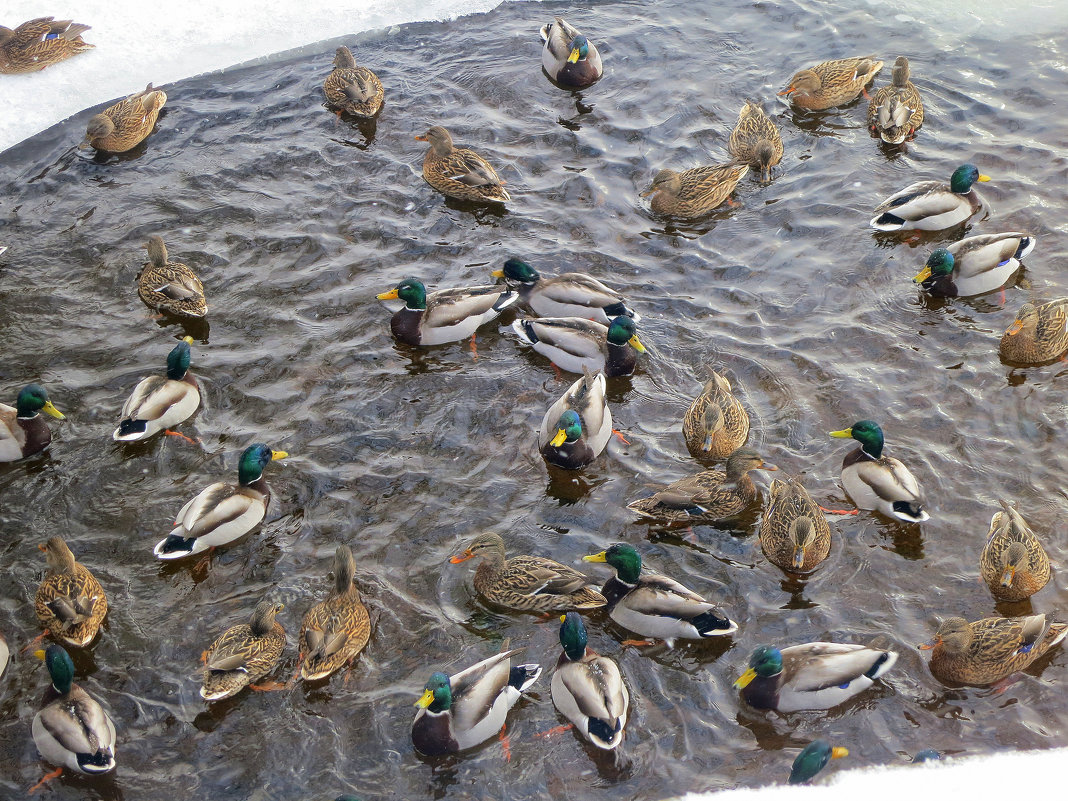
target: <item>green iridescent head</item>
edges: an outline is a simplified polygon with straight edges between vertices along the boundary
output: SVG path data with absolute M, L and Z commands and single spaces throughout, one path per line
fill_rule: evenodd
M 610 565 L 616 572 L 619 579 L 628 584 L 635 584 L 638 580 L 641 570 L 642 562 L 640 554 L 631 545 L 623 543 L 615 543 L 606 550 L 594 555 L 583 557 L 584 561 L 595 562 L 604 562 Z
M 74 674 L 74 664 L 66 650 L 57 644 L 51 644 L 44 650 L 35 651 L 36 656 L 45 661 L 53 685 L 57 692 L 64 695 L 70 692 L 72 686 Z
M 17 418 L 33 418 L 41 411 L 58 419 L 64 419 L 64 415 L 51 403 L 44 388 L 37 384 L 29 384 L 20 391 L 16 401 Z
M 426 289 L 422 282 L 412 277 L 399 282 L 393 290 L 377 295 L 378 300 L 389 300 L 398 298 L 404 301 L 407 309 L 414 310 L 426 310 Z
M 833 747 L 825 741 L 817 740 L 807 745 L 794 760 L 789 779 L 789 784 L 797 784 L 807 781 L 817 775 L 831 759 L 843 757 L 848 755 L 848 750 L 843 747 Z
M 414 704 L 418 707 L 427 709 L 432 712 L 439 713 L 450 709 L 452 702 L 451 687 L 448 675 L 442 672 L 434 672 L 424 686 L 424 691 L 421 698 Z
M 538 281 L 540 277 L 539 272 L 528 264 L 517 258 L 509 258 L 504 264 L 499 276 L 495 271 L 495 276 L 527 284 L 532 284 Z
M 191 351 L 190 346 L 193 341 L 191 337 L 186 337 L 169 352 L 167 359 L 167 377 L 172 380 L 180 380 L 184 378 L 191 364 Z
M 589 43 L 587 38 L 583 35 L 578 35 L 572 41 L 570 47 L 570 53 L 567 61 L 575 64 L 578 60 L 587 58 L 589 54 Z
M 855 423 L 848 429 L 830 432 L 831 436 L 841 438 L 851 437 L 861 443 L 863 450 L 875 459 L 879 459 L 884 445 L 884 438 L 882 430 L 878 424 L 870 420 L 862 420 Z
M 258 480 L 262 475 L 264 469 L 271 461 L 286 458 L 289 453 L 282 451 L 275 451 L 263 443 L 257 443 L 248 447 L 242 452 L 239 463 L 239 482 L 242 486 L 250 484 Z
M 782 672 L 783 666 L 781 650 L 772 646 L 759 646 L 752 654 L 749 661 L 749 667 L 755 671 L 757 675 L 766 678 L 774 676 Z
M 951 189 L 954 193 L 963 194 L 969 192 L 976 181 L 985 182 L 991 179 L 987 176 L 981 174 L 976 166 L 970 163 L 966 163 L 958 167 L 952 174 L 950 184 Z
M 641 353 L 645 353 L 645 348 L 640 341 L 636 333 L 636 325 L 633 319 L 627 315 L 619 315 L 610 322 L 607 338 L 609 345 L 622 346 L 629 344 Z
M 561 644 L 565 653 L 570 660 L 575 661 L 582 659 L 586 650 L 588 639 L 587 632 L 581 617 L 578 613 L 571 611 L 561 617 L 562 623 L 559 636 Z
M 582 425 L 580 416 L 573 410 L 569 409 L 564 412 L 560 417 L 557 424 L 557 430 L 556 434 L 550 442 L 551 446 L 558 447 L 562 446 L 565 442 L 570 443 L 578 441 L 582 435 Z

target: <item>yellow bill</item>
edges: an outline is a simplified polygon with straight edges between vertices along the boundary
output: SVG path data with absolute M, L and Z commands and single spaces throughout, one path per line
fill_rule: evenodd
M 377 299 L 382 300 L 388 300 L 397 299 L 399 296 L 399 292 L 397 288 L 388 291 L 377 295 Z
M 423 692 L 423 693 L 419 700 L 415 702 L 414 706 L 424 709 L 428 707 L 434 700 L 434 694 L 432 690 L 428 689 Z
M 607 561 L 606 556 L 606 551 L 602 551 L 596 554 L 588 555 L 583 557 L 583 561 L 595 563 L 604 563 Z
M 560 447 L 566 440 L 567 435 L 565 429 L 558 429 L 557 433 L 552 439 L 549 444 L 554 447 Z
M 847 429 L 829 432 L 830 436 L 838 438 L 852 438 L 852 429 L 851 428 Z
M 636 334 L 629 339 L 629 344 L 633 347 L 640 353 L 646 353 L 646 349 L 640 341 Z
M 581 55 L 580 50 L 581 49 L 576 47 L 572 49 L 567 60 L 568 63 L 577 63 Z
M 912 279 L 916 283 L 921 283 L 929 278 L 932 274 L 930 267 L 925 265 L 924 268 Z
M 747 686 L 757 677 L 757 673 L 753 668 L 749 668 L 734 682 L 733 686 L 737 689 L 743 689 Z
M 287 458 L 289 455 L 286 451 L 279 451 L 271 450 L 271 455 L 272 461 Z
M 42 408 L 44 412 L 53 417 L 61 420 L 66 418 L 54 405 L 51 401 L 47 401 Z

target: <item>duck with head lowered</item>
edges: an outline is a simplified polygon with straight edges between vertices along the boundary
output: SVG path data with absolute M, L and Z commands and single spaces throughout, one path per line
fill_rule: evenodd
M 887 516 L 910 522 L 922 522 L 929 519 L 925 496 L 917 480 L 905 465 L 895 457 L 883 455 L 884 437 L 881 427 L 872 420 L 860 420 L 847 429 L 830 432 L 830 436 L 838 438 L 854 438 L 862 446 L 844 456 L 841 475 L 842 486 L 859 509 L 876 510 Z
M 40 415 L 41 411 L 57 419 L 63 420 L 64 416 L 49 399 L 46 390 L 38 384 L 29 384 L 22 389 L 17 398 L 15 408 L 0 403 L 0 462 L 12 462 L 37 453 L 47 448 L 51 441 L 51 431 Z
M 423 283 L 416 279 L 411 278 L 400 281 L 395 288 L 375 296 L 380 300 L 403 300 L 404 306 L 391 317 L 391 331 L 398 340 L 413 346 L 430 346 L 462 340 L 472 336 L 478 327 L 497 318 L 503 310 L 517 301 L 519 297 L 515 292 L 504 290 L 498 286 L 483 286 L 446 289 L 428 293 Z
M 577 381 L 548 409 L 543 418 L 539 433 L 539 449 L 547 463 L 567 469 L 581 469 L 595 460 L 604 450 L 612 434 L 612 416 L 606 400 L 606 380 L 603 371 L 593 375 L 587 370 L 583 377 Z

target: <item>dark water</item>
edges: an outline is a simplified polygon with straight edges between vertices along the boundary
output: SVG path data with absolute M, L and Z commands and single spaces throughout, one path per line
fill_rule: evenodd
M 1001 695 L 942 688 L 915 649 L 942 616 L 1057 611 L 1066 599 L 1063 572 L 1029 603 L 997 608 L 978 578 L 977 556 L 998 496 L 1016 499 L 1059 567 L 1065 559 L 1064 365 L 1013 371 L 997 359 L 997 339 L 1032 290 L 951 302 L 923 300 L 909 281 L 929 251 L 961 231 L 909 245 L 865 230 L 874 202 L 916 178 L 942 177 L 968 159 L 994 178 L 981 188 L 993 211 L 970 232 L 1029 231 L 1039 239 L 1023 277 L 1043 299 L 1064 295 L 1066 175 L 1062 56 L 1066 40 L 1016 31 L 1011 48 L 981 29 L 966 39 L 829 3 L 690 4 L 672 3 L 510 4 L 486 15 L 356 36 L 356 57 L 380 73 L 388 98 L 376 125 L 355 126 L 320 107 L 335 41 L 300 59 L 167 85 L 170 99 L 154 136 L 130 154 L 98 160 L 74 150 L 90 110 L 0 156 L 0 346 L 0 387 L 7 403 L 28 380 L 41 380 L 64 413 L 50 454 L 0 468 L 0 625 L 16 649 L 37 632 L 31 601 L 44 564 L 36 544 L 59 532 L 108 589 L 112 612 L 101 639 L 75 658 L 80 682 L 103 700 L 120 727 L 117 774 L 99 781 L 63 777 L 50 798 L 329 798 L 348 788 L 368 798 L 646 798 L 784 779 L 797 748 L 818 736 L 850 746 L 849 766 L 897 762 L 926 746 L 957 753 L 1063 745 L 1068 711 L 1062 650 Z M 494 742 L 458 760 L 424 761 L 412 753 L 408 732 L 418 691 L 432 669 L 460 668 L 494 653 L 506 637 L 548 668 L 558 656 L 556 626 L 484 609 L 472 596 L 470 567 L 446 564 L 467 539 L 488 527 L 506 534 L 513 549 L 573 562 L 617 539 L 637 543 L 649 563 L 719 600 L 742 627 L 734 640 L 644 652 L 618 647 L 619 631 L 593 616 L 590 645 L 619 659 L 633 696 L 624 766 L 612 765 L 571 733 L 544 740 L 533 735 L 558 724 L 545 678 L 511 716 L 512 760 Z M 909 462 L 933 500 L 933 521 L 918 528 L 863 515 L 835 521 L 831 559 L 807 582 L 789 581 L 760 554 L 754 515 L 732 529 L 697 528 L 697 544 L 635 522 L 625 503 L 695 469 L 680 432 L 682 413 L 713 366 L 726 370 L 753 416 L 751 442 L 828 504 L 845 503 L 836 481 L 846 444 L 825 434 L 867 416 L 882 421 L 890 451 Z M 612 413 L 628 438 L 581 475 L 550 478 L 534 444 L 543 411 L 573 378 L 556 379 L 545 359 L 520 346 L 503 321 L 480 331 L 476 361 L 466 343 L 418 351 L 394 343 L 376 294 L 413 274 L 435 287 L 481 283 L 513 253 L 547 272 L 582 268 L 622 288 L 642 315 L 641 336 L 650 351 L 635 376 L 610 381 Z M 329 560 L 339 540 L 352 545 L 376 629 L 351 678 L 204 707 L 195 676 L 201 649 L 270 590 L 287 605 L 281 617 L 293 643 L 302 613 L 326 592 Z M 123 401 L 139 377 L 158 371 L 183 326 L 151 319 L 133 290 L 143 241 L 154 232 L 201 274 L 210 296 L 210 329 L 190 329 L 205 406 L 184 428 L 200 445 L 166 437 L 125 449 L 109 439 Z M 830 713 L 764 715 L 740 708 L 731 685 L 755 644 L 880 637 L 902 656 L 881 686 Z M 771 97 L 801 65 L 875 51 L 888 62 L 906 53 L 928 109 L 924 129 L 905 150 L 884 150 L 866 135 L 863 106 L 798 117 Z M 787 154 L 770 187 L 743 180 L 735 207 L 679 228 L 650 217 L 636 197 L 658 169 L 719 161 L 744 98 L 762 98 L 781 126 Z M 276 495 L 263 530 L 217 554 L 207 571 L 154 561 L 150 551 L 184 501 L 212 480 L 234 475 L 238 451 L 258 439 L 294 454 L 267 472 Z M 503 212 L 444 201 L 419 176 L 424 147 L 412 138 L 437 122 L 500 166 L 514 200 Z M 28 654 L 12 663 L 0 686 L 0 795 L 19 797 L 41 774 L 28 728 L 47 674 Z M 581 94 L 557 90 L 541 75 L 537 27 L 560 11 L 602 43 L 606 77 Z M 292 673 L 297 655 L 292 644 L 278 675 Z

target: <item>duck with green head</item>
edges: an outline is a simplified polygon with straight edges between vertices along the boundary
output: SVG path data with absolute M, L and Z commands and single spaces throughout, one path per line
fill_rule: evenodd
M 1035 246 L 1035 236 L 1018 232 L 969 237 L 933 251 L 922 270 L 912 280 L 933 295 L 948 297 L 971 296 L 993 291 L 1002 287 L 1020 267 L 1020 262 Z
M 859 509 L 878 511 L 887 516 L 910 522 L 922 522 L 929 519 L 925 496 L 916 478 L 899 459 L 883 455 L 884 439 L 882 428 L 872 420 L 860 420 L 847 429 L 830 432 L 830 436 L 838 438 L 854 438 L 862 446 L 844 456 L 841 475 L 842 486 Z
M 633 374 L 637 362 L 637 354 L 646 352 L 639 338 L 634 320 L 626 315 L 618 315 L 606 326 L 598 322 L 577 317 L 544 317 L 535 319 L 521 318 L 513 322 L 512 327 L 521 340 L 549 359 L 561 370 L 576 373 L 603 371 L 608 378 Z
M 64 420 L 64 415 L 52 404 L 44 388 L 37 384 L 29 384 L 20 391 L 14 408 L 0 402 L 0 462 L 16 461 L 44 450 L 51 443 L 51 432 L 39 413 L 43 412 L 57 419 Z
M 395 312 L 391 320 L 391 331 L 398 340 L 413 346 L 428 346 L 463 340 L 473 335 L 478 327 L 497 318 L 503 310 L 518 300 L 518 294 L 495 286 L 481 286 L 439 290 L 428 294 L 423 283 L 416 279 L 410 278 L 402 281 L 393 289 L 377 295 L 377 299 L 387 301 L 400 299 L 405 305 Z
M 912 184 L 881 202 L 875 209 L 877 214 L 870 222 L 870 226 L 876 230 L 889 232 L 906 230 L 935 231 L 943 230 L 964 222 L 983 207 L 982 201 L 973 188 L 975 183 L 990 181 L 989 177 L 980 173 L 975 165 L 967 163 L 960 166 L 954 171 L 948 184 L 940 181 L 923 181 Z
M 606 400 L 606 380 L 603 371 L 593 375 L 588 371 L 578 380 L 545 412 L 539 433 L 539 450 L 549 464 L 568 469 L 579 469 L 588 465 L 603 452 L 612 434 L 612 416 Z
M 501 269 L 492 272 L 493 277 L 504 278 L 508 286 L 518 292 L 523 302 L 537 315 L 543 317 L 576 317 L 592 320 L 607 325 L 617 316 L 625 314 L 635 322 L 640 322 L 640 316 L 628 306 L 622 295 L 591 276 L 576 272 L 568 272 L 553 276 L 545 276 L 525 262 L 517 258 L 508 258 Z
M 189 418 L 199 407 L 201 399 L 197 380 L 190 372 L 192 337 L 186 337 L 170 351 L 167 357 L 167 370 L 164 376 L 149 376 L 141 380 L 123 406 L 119 425 L 112 434 L 115 441 L 128 442 L 146 439 L 162 431 L 170 433 L 169 429 Z
M 548 23 L 541 28 L 540 35 L 544 43 L 542 58 L 543 67 L 548 76 L 559 85 L 570 88 L 581 88 L 591 85 L 601 77 L 603 69 L 600 55 L 596 47 L 586 37 L 561 17 L 556 16 L 553 21 Z
M 815 740 L 804 748 L 793 761 L 788 784 L 798 784 L 806 782 L 816 776 L 833 759 L 848 756 L 849 752 L 845 747 L 832 746 L 824 740 Z

